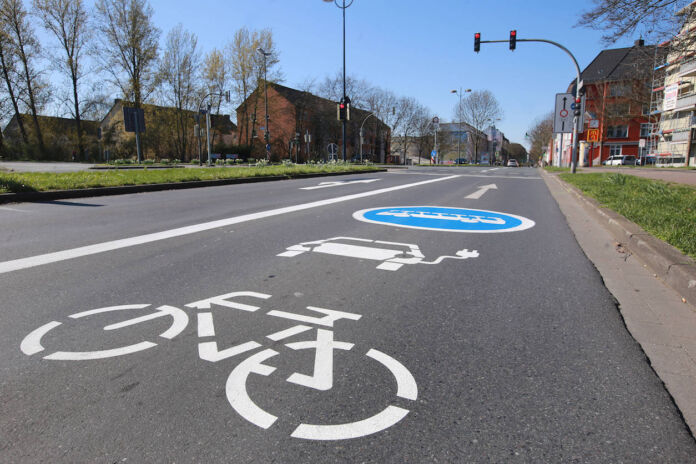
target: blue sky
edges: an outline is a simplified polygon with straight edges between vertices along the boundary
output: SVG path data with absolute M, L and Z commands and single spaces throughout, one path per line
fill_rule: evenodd
M 508 39 L 509 29 L 517 29 L 519 38 L 544 38 L 560 42 L 574 53 L 582 70 L 602 49 L 601 32 L 574 27 L 581 12 L 592 7 L 592 1 L 544 0 L 441 0 L 429 2 L 421 0 L 355 0 L 346 11 L 347 73 L 404 96 L 412 96 L 445 120 L 451 120 L 457 97 L 449 92 L 455 88 L 488 89 L 496 96 L 504 109 L 505 116 L 498 126 L 512 142 L 525 143 L 524 135 L 536 118 L 552 110 L 555 93 L 564 91 L 576 74 L 570 58 L 561 50 L 546 44 L 518 43 L 517 51 L 509 52 L 507 44 L 482 44 L 480 54 L 473 53 L 473 34 L 480 31 L 483 40 Z M 201 0 L 194 2 L 179 0 L 151 1 L 155 14 L 155 22 L 162 31 L 163 41 L 168 30 L 180 22 L 197 35 L 203 51 L 222 46 L 230 40 L 235 30 L 243 26 L 253 29 L 271 28 L 280 53 L 280 64 L 288 86 L 294 86 L 314 76 L 319 80 L 342 69 L 341 10 L 333 4 L 318 0 Z M 609 48 L 631 46 L 636 36 Z

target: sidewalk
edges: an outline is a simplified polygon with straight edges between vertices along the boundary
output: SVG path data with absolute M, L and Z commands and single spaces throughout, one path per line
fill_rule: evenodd
M 578 172 L 586 173 L 603 172 L 619 172 L 623 174 L 659 180 L 696 186 L 696 169 L 692 169 L 688 170 L 684 169 L 656 168 L 634 168 L 618 166 L 614 167 L 604 167 L 578 168 Z
M 658 276 L 639 255 L 626 246 L 625 238 L 606 228 L 600 222 L 599 212 L 593 204 L 578 198 L 578 193 L 556 176 L 542 171 L 542 175 L 549 189 L 559 205 L 584 252 L 597 268 L 609 290 L 617 298 L 618 307 L 629 331 L 642 348 L 655 371 L 676 403 L 693 435 L 696 435 L 696 308 L 663 281 Z

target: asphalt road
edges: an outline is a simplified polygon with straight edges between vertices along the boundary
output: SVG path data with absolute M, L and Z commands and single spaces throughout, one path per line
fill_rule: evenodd
M 0 462 L 694 462 L 696 446 L 682 418 L 636 342 L 629 336 L 611 295 L 577 243 L 537 171 L 529 168 L 421 168 L 395 172 L 330 178 L 347 183 L 321 187 L 322 179 L 307 179 L 0 207 L 0 354 Z M 471 233 L 409 228 L 354 219 L 355 212 L 373 208 L 391 208 L 381 217 L 399 222 L 397 208 L 424 205 L 500 212 L 530 219 L 534 227 L 509 232 Z M 472 223 L 495 226 L 498 220 L 493 213 L 481 213 Z M 428 213 L 432 223 L 466 223 Z M 497 186 L 475 198 L 465 198 L 490 183 Z

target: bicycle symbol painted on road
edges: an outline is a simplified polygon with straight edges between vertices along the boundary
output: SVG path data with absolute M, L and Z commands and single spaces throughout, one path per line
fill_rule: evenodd
M 217 362 L 247 353 L 251 354 L 233 369 L 226 381 L 226 396 L 230 405 L 242 418 L 263 429 L 269 429 L 279 418 L 258 406 L 251 397 L 247 389 L 248 378 L 253 375 L 269 377 L 278 369 L 269 361 L 282 353 L 274 349 L 264 348 L 263 344 L 253 340 L 222 349 L 215 340 L 209 340 L 216 335 L 212 308 L 255 313 L 261 307 L 235 301 L 240 297 L 264 301 L 270 299 L 271 295 L 257 292 L 239 291 L 189 303 L 185 307 L 197 310 L 197 336 L 204 341 L 198 342 L 198 354 L 200 359 L 211 362 Z M 311 315 L 300 314 L 281 310 L 269 310 L 265 315 L 294 322 L 292 327 L 264 336 L 272 342 L 285 341 L 301 334 L 315 334 L 312 338 L 281 344 L 292 351 L 309 349 L 315 351 L 313 373 L 294 372 L 285 381 L 296 385 L 321 391 L 330 390 L 334 384 L 334 350 L 352 351 L 355 344 L 336 340 L 334 336 L 334 324 L 340 321 L 359 321 L 362 315 L 312 306 L 306 306 Z M 338 424 L 320 424 L 300 423 L 291 434 L 292 437 L 310 440 L 340 440 L 356 438 L 376 433 L 395 425 L 408 414 L 409 410 L 391 404 L 372 416 L 354 422 Z M 156 308 L 152 313 L 105 326 L 106 331 L 122 329 L 159 318 L 171 318 L 171 326 L 158 336 L 170 340 L 183 332 L 190 319 L 185 310 L 165 305 Z M 416 401 L 419 389 L 413 376 L 405 366 L 387 354 L 372 348 L 363 355 L 376 361 L 392 374 L 396 382 L 396 396 L 405 400 Z M 95 360 L 128 355 L 156 347 L 156 342 L 143 341 L 138 343 L 105 350 L 75 352 L 67 351 L 56 351 L 42 357 L 48 360 L 77 361 Z M 20 350 L 29 357 L 47 351 L 41 342 L 45 335 L 63 324 L 59 321 L 52 321 L 32 331 L 21 341 Z M 78 320 L 105 313 L 147 309 L 150 304 L 131 304 L 94 309 L 70 315 L 69 319 Z

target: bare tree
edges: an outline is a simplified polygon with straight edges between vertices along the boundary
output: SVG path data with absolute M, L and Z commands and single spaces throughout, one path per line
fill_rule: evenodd
M 39 73 L 34 66 L 36 61 L 40 55 L 40 46 L 28 20 L 28 15 L 21 0 L 0 0 L 0 15 L 1 29 L 7 33 L 8 45 L 18 60 L 22 68 L 21 74 L 26 97 L 26 103 L 30 110 L 34 124 L 35 135 L 41 152 L 45 152 L 44 142 L 38 118 L 38 109 L 43 86 L 40 81 Z
M 352 106 L 358 108 L 369 108 L 368 100 L 374 89 L 367 81 L 351 76 L 346 76 L 346 95 L 350 98 Z M 319 95 L 330 100 L 338 102 L 343 98 L 343 74 L 339 71 L 333 77 L 327 76 L 318 87 Z
M 223 99 L 222 95 L 229 89 L 229 75 L 227 63 L 225 61 L 223 53 L 215 48 L 205 55 L 202 74 L 203 87 L 209 92 L 216 94 L 213 101 L 216 109 L 216 113 L 220 114 L 220 109 Z
M 553 112 L 551 112 L 537 119 L 529 130 L 528 134 L 530 139 L 531 145 L 529 153 L 531 161 L 538 162 L 544 151 L 544 149 L 549 143 L 553 135 L 553 123 L 554 117 Z
M 139 109 L 156 87 L 156 66 L 158 55 L 158 42 L 161 31 L 152 23 L 153 10 L 145 0 L 100 0 L 96 5 L 98 20 L 99 39 L 97 56 L 105 69 L 111 76 L 114 84 L 119 87 L 125 99 L 132 101 Z
M 199 55 L 197 49 L 197 39 L 195 35 L 183 29 L 183 25 L 179 24 L 168 33 L 164 53 L 160 63 L 159 73 L 164 99 L 176 108 L 175 125 L 175 148 L 179 159 L 185 160 L 188 153 L 190 136 L 191 120 L 189 111 L 195 108 L 197 95 L 199 87 L 199 79 L 197 73 L 199 66 Z
M 649 39 L 659 41 L 668 39 L 677 33 L 684 19 L 674 15 L 693 0 L 594 0 L 594 7 L 588 11 L 584 12 L 578 22 L 579 26 L 606 31 L 602 38 L 607 43 L 613 43 L 624 37 L 634 35 L 637 31 L 642 36 Z
M 80 94 L 80 83 L 84 75 L 82 62 L 89 39 L 88 17 L 82 0 L 34 0 L 34 8 L 41 20 L 45 29 L 52 34 L 59 43 L 62 50 L 62 56 L 52 60 L 57 68 L 68 76 L 70 80 L 72 93 L 71 102 L 71 112 L 76 124 L 78 143 L 78 150 L 81 156 L 84 155 L 84 148 L 82 120 L 82 112 Z
M 472 134 L 470 138 L 473 148 L 475 162 L 478 162 L 478 154 L 479 148 L 482 142 L 482 137 L 479 136 L 483 130 L 498 119 L 502 117 L 503 112 L 495 96 L 489 90 L 478 90 L 470 93 L 461 100 L 461 105 L 458 103 L 455 109 L 458 119 L 473 127 L 476 133 Z
M 10 38 L 7 28 L 7 24 L 0 20 L 0 64 L 2 67 L 2 77 L 6 87 L 7 94 L 12 105 L 22 139 L 24 144 L 28 144 L 28 138 L 20 112 L 19 107 L 19 99 L 18 101 L 16 78 L 17 74 L 16 69 L 16 56 L 12 47 Z
M 226 54 L 229 60 L 230 77 L 232 84 L 232 92 L 236 102 L 240 104 L 246 101 L 254 90 L 258 87 L 264 77 L 264 58 L 257 50 L 261 48 L 270 55 L 266 57 L 267 78 L 269 82 L 282 82 L 282 72 L 277 68 L 279 57 L 270 28 L 258 31 L 249 31 L 245 26 L 236 32 L 232 42 L 226 46 Z M 256 113 L 258 109 L 258 97 L 250 107 L 246 105 L 240 107 L 241 118 L 237 121 L 239 134 L 239 140 L 250 145 L 253 141 L 251 132 L 253 123 L 256 119 Z

